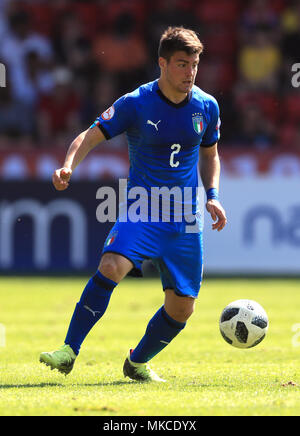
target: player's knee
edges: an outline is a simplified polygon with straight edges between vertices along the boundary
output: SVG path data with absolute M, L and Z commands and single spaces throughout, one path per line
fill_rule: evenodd
M 193 306 L 188 305 L 190 306 L 179 306 L 173 309 L 173 313 L 170 316 L 174 319 L 179 322 L 185 322 L 190 318 L 194 311 L 194 306 L 192 305 Z
M 181 315 L 183 319 L 185 319 L 186 322 L 192 315 L 194 311 L 194 306 L 188 306 L 190 307 L 183 308 Z
M 111 259 L 107 259 L 103 258 L 100 263 L 99 267 L 99 271 L 106 277 L 116 282 L 120 281 L 119 280 L 119 275 L 120 275 L 118 266 L 116 262 L 115 262 Z

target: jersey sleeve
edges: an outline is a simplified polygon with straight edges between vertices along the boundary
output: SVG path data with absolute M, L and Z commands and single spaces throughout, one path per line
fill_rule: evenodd
M 205 147 L 209 147 L 217 143 L 220 138 L 220 126 L 221 124 L 219 107 L 217 102 L 214 98 L 210 101 L 209 112 L 209 122 L 203 137 L 202 140 L 201 146 Z
M 97 125 L 102 132 L 106 139 L 110 139 L 128 130 L 133 124 L 136 118 L 135 113 L 136 111 L 134 102 L 134 98 L 128 94 L 126 94 L 118 99 L 117 101 L 100 115 L 90 127 L 91 128 Z

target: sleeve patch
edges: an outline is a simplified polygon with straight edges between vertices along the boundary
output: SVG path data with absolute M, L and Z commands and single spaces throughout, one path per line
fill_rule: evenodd
M 114 106 L 109 107 L 106 111 L 105 111 L 101 114 L 101 118 L 105 121 L 108 121 L 113 118 L 113 117 L 115 113 L 115 111 Z

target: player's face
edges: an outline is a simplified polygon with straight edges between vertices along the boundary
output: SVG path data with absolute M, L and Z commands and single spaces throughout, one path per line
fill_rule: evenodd
M 187 94 L 191 89 L 194 84 L 196 76 L 198 70 L 199 58 L 199 54 L 189 55 L 183 51 L 179 51 L 174 53 L 168 62 L 165 58 L 160 58 L 160 63 L 162 74 L 169 84 L 176 92 L 181 93 Z

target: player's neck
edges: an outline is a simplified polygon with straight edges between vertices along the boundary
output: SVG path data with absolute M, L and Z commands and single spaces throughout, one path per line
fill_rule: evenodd
M 175 89 L 165 80 L 161 77 L 158 81 L 158 85 L 160 90 L 166 98 L 175 104 L 178 104 L 185 100 L 188 94 L 189 93 L 185 93 L 179 92 Z

